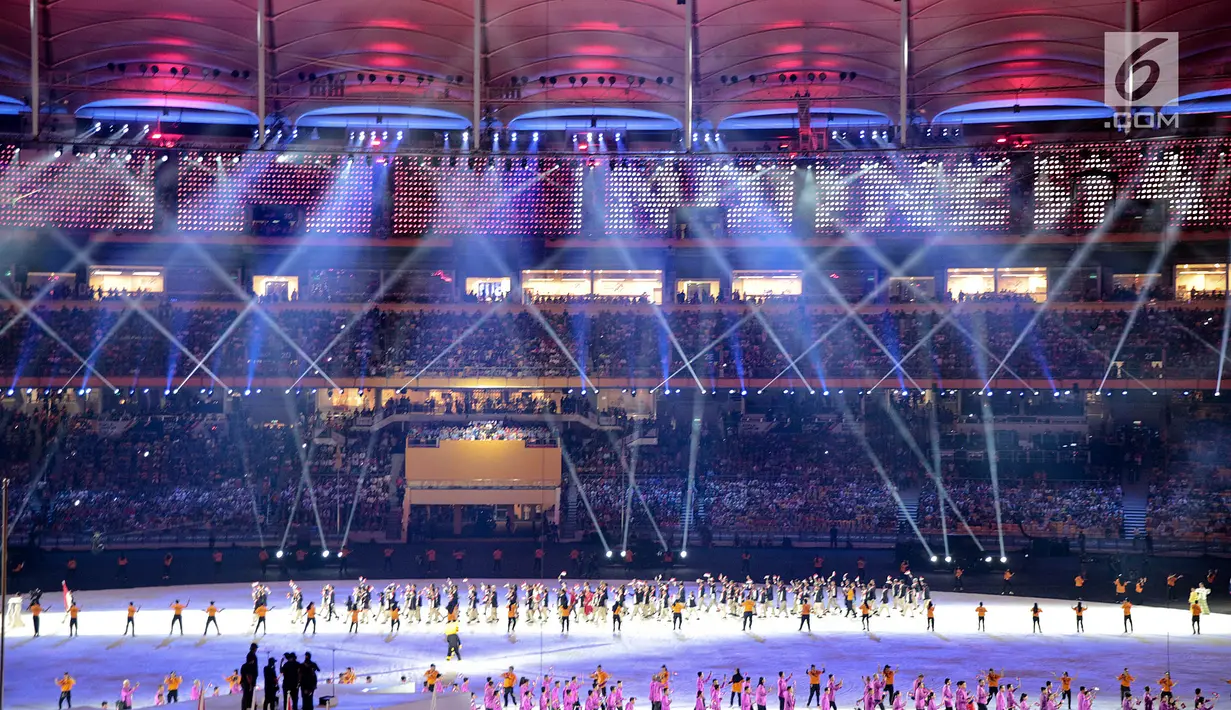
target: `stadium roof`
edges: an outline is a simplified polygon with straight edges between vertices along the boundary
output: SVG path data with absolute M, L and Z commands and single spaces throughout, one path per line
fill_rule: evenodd
M 666 0 L 395 0 L 365 3 L 350 0 L 267 0 L 270 110 L 295 119 L 315 109 L 351 105 L 357 113 L 379 113 L 382 106 L 419 106 L 470 117 L 475 47 L 479 43 L 486 105 L 493 106 L 502 125 L 530 112 L 579 108 L 617 115 L 626 107 L 682 119 L 687 6 Z M 258 6 L 253 0 L 39 0 L 39 40 L 46 110 L 68 113 L 102 100 L 113 112 L 126 105 L 177 109 L 188 99 L 193 111 L 209 104 L 225 104 L 255 113 Z M 751 111 L 795 113 L 794 93 L 807 89 L 816 108 L 855 109 L 887 117 L 897 116 L 901 4 L 892 0 L 696 0 L 696 95 L 702 119 L 715 126 L 730 116 Z M 1126 3 L 1061 0 L 913 0 L 910 4 L 911 91 L 914 108 L 926 119 L 970 105 L 1074 106 L 1102 102 L 1104 34 L 1126 27 Z M 1180 32 L 1183 94 L 1231 89 L 1231 15 L 1224 0 L 1144 0 L 1136 3 L 1138 30 Z M 29 99 L 30 4 L 6 0 L 0 7 L 0 93 L 24 103 Z M 8 101 L 0 110 L 21 110 Z

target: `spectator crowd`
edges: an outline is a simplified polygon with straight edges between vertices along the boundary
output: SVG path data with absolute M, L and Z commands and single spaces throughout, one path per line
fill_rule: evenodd
M 181 378 L 195 369 L 195 362 L 163 335 L 161 327 L 198 358 L 210 353 L 208 367 L 222 376 L 297 377 L 317 370 L 334 377 L 410 377 L 432 374 L 460 376 L 576 376 L 579 368 L 591 377 L 620 378 L 658 376 L 685 368 L 681 353 L 700 353 L 688 363 L 700 378 L 767 378 L 789 371 L 797 353 L 806 353 L 808 367 L 829 377 L 871 377 L 875 380 L 894 369 L 895 357 L 910 352 L 906 372 L 945 378 L 977 378 L 988 357 L 1012 352 L 1003 369 L 1024 378 L 1048 378 L 1057 382 L 1104 378 L 1112 352 L 1119 352 L 1109 379 L 1212 378 L 1218 374 L 1218 350 L 1208 345 L 1221 341 L 1222 307 L 1143 308 L 1121 345 L 1120 336 L 1129 325 L 1131 306 L 1114 309 L 1051 308 L 1035 319 L 1036 308 L 1019 304 L 985 306 L 963 302 L 949 306 L 952 312 L 903 310 L 892 305 L 851 318 L 835 309 L 787 308 L 751 317 L 740 309 L 648 311 L 605 308 L 547 311 L 463 309 L 279 309 L 242 317 L 237 307 L 160 305 L 151 309 L 152 319 L 127 317 L 123 308 L 50 303 L 34 309 L 40 320 L 79 353 L 98 351 L 91 365 L 113 376 L 159 373 Z M 81 364 L 34 320 L 23 317 L 0 336 L 0 375 L 70 378 Z M 13 307 L 0 309 L 0 319 L 10 320 L 19 314 Z

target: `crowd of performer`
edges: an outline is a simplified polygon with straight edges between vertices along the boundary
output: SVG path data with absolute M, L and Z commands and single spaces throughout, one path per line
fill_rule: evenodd
M 895 684 L 900 668 L 887 664 L 851 683 L 847 691 L 845 682 L 814 663 L 801 670 L 807 685 L 806 709 L 837 710 L 840 705 L 858 710 L 1037 710 L 1072 710 L 1075 697 L 1079 710 L 1091 710 L 1100 686 L 1081 684 L 1067 670 L 1044 681 L 1033 698 L 1021 678 L 1009 679 L 1004 670 L 992 668 L 976 673 L 972 681 L 950 678 L 928 680 L 918 673 L 908 687 Z M 600 665 L 586 677 L 557 678 L 552 666 L 541 676 L 520 675 L 514 666 L 472 688 L 469 677 L 455 673 L 448 676 L 433 664 L 422 674 L 421 692 L 468 694 L 471 710 L 589 710 L 636 710 L 638 699 L 631 688 Z M 649 678 L 648 697 L 650 710 L 724 710 L 768 710 L 775 702 L 779 710 L 797 710 L 797 684 L 794 671 L 779 670 L 767 677 L 737 668 L 719 678 L 711 671 L 697 671 L 694 686 L 664 665 Z M 284 653 L 280 663 L 269 657 L 262 672 L 258 672 L 254 642 L 242 668 L 223 678 L 228 694 L 241 694 L 243 710 L 256 707 L 258 689 L 264 691 L 263 710 L 268 710 L 310 708 L 319 682 L 319 669 L 308 651 L 301 662 L 295 652 Z M 1220 693 L 1193 688 L 1191 704 L 1177 699 L 1178 682 L 1166 671 L 1153 687 L 1145 685 L 1136 691 L 1137 679 L 1126 666 L 1116 678 L 1120 710 L 1213 710 Z M 172 671 L 163 678 L 154 695 L 154 705 L 177 702 L 184 677 Z M 222 685 L 195 680 L 190 684 L 189 699 L 223 695 Z M 67 672 L 54 680 L 60 691 L 60 707 L 71 706 L 75 679 Z M 119 691 L 119 710 L 129 710 L 140 685 L 125 679 Z M 326 676 L 322 682 L 349 685 L 358 682 L 355 670 L 349 667 L 335 678 Z M 413 691 L 412 678 L 402 675 L 399 685 Z
M 1019 677 L 1010 682 L 1004 671 L 990 668 L 975 675 L 973 688 L 966 680 L 946 678 L 941 683 L 929 682 L 919 673 L 908 689 L 895 685 L 898 668 L 887 664 L 854 682 L 851 690 L 843 694 L 844 681 L 812 663 L 806 670 L 808 692 L 805 707 L 835 710 L 853 697 L 856 710 L 906 710 L 911 705 L 920 710 L 1072 710 L 1076 678 L 1067 671 L 1044 682 L 1038 691 L 1037 700 L 1033 700 Z M 520 676 L 513 665 L 495 678 L 488 676 L 481 689 L 472 693 L 468 677 L 456 676 L 448 682 L 433 664 L 423 675 L 425 693 L 455 692 L 468 693 L 472 710 L 535 710 L 635 710 L 637 698 L 600 665 L 582 681 L 576 675 L 563 682 L 553 675 L 554 666 L 541 677 Z M 779 710 L 795 710 L 797 705 L 795 673 L 778 669 L 776 676 L 755 676 L 738 668 L 718 679 L 713 672 L 697 671 L 693 698 L 691 683 L 676 680 L 679 674 L 662 665 L 649 679 L 650 710 L 671 710 L 673 705 L 694 710 L 722 710 L 725 701 L 726 708 L 766 710 L 775 700 Z M 1127 668 L 1115 679 L 1119 684 L 1119 700 L 1122 710 L 1179 710 L 1190 706 L 1176 700 L 1176 682 L 1168 671 L 1158 680 L 1157 691 L 1146 685 L 1138 695 L 1132 690 L 1136 679 Z M 1079 710 L 1091 710 L 1099 687 L 1079 684 L 1076 693 Z M 1201 688 L 1194 688 L 1191 710 L 1212 710 L 1219 693 L 1204 694 Z
M 741 630 L 751 632 L 758 618 L 791 618 L 799 632 L 812 632 L 812 618 L 834 616 L 857 620 L 865 632 L 889 617 L 921 617 L 926 631 L 936 632 L 937 607 L 928 581 L 902 565 L 900 575 L 879 579 L 833 572 L 825 576 L 818 565 L 813 575 L 798 580 L 768 575 L 759 580 L 707 575 L 692 581 L 661 577 L 617 583 L 598 580 L 570 581 L 563 572 L 555 581 L 528 581 L 499 584 L 463 580 L 404 584 L 394 581 L 378 588 L 361 576 L 341 603 L 333 583 L 322 585 L 318 599 L 312 599 L 294 579 L 288 583 L 285 619 L 304 635 L 318 633 L 318 623 L 339 622 L 349 635 L 375 628 L 393 637 L 407 624 L 446 624 L 447 656 L 461 658 L 460 636 L 463 625 L 502 624 L 507 635 L 516 635 L 519 624 L 558 625 L 561 634 L 568 634 L 574 623 L 592 624 L 621 634 L 625 620 L 669 622 L 673 631 L 682 631 L 687 621 L 713 616 L 739 619 Z M 218 617 L 224 610 L 212 600 L 193 608 L 192 599 L 175 599 L 168 607 L 172 613 L 168 634 L 185 634 L 184 611 L 197 608 L 205 615 L 201 634 L 221 634 Z M 268 634 L 272 589 L 262 581 L 251 584 L 250 632 L 255 636 Z M 1139 605 L 1146 578 L 1131 582 L 1115 580 L 1124 633 L 1134 632 L 1132 609 Z M 1201 634 L 1201 617 L 1209 614 L 1208 591 L 1201 582 L 1188 595 L 1192 634 Z M 34 636 L 39 637 L 41 616 L 52 609 L 35 589 L 26 604 L 14 596 L 31 618 Z M 63 585 L 63 610 L 70 636 L 78 635 L 80 606 L 67 585 Z M 1075 578 L 1076 602 L 1071 607 L 1075 633 L 1083 633 L 1088 607 L 1081 601 L 1086 579 L 1081 574 Z M 125 608 L 124 635 L 137 635 L 142 607 L 130 602 Z M 1045 608 L 1037 604 L 1021 607 L 1034 633 L 1042 633 Z M 968 610 L 976 631 L 985 631 L 989 609 L 980 600 Z M 1178 574 L 1167 577 L 1168 602 L 1177 600 Z M 1004 570 L 1004 593 L 1012 594 L 1013 571 Z M 961 590 L 962 569 L 953 575 L 955 589 Z M 9 625 L 23 625 L 20 614 L 12 614 Z M 949 629 L 956 614 L 948 613 Z
M 672 630 L 682 631 L 685 621 L 713 617 L 739 619 L 742 630 L 751 631 L 756 618 L 798 619 L 798 631 L 810 633 L 812 616 L 857 619 L 867 632 L 876 618 L 919 617 L 926 620 L 926 631 L 936 631 L 936 607 L 928 582 L 903 567 L 901 575 L 878 580 L 833 573 L 792 580 L 770 575 L 759 581 L 708 575 L 687 583 L 677 579 L 635 580 L 619 584 L 591 580 L 572 582 L 563 574 L 552 582 L 473 583 L 468 580 L 405 584 L 391 582 L 379 589 L 362 576 L 340 604 L 333 584 L 322 586 L 319 599 L 308 599 L 302 586 L 291 580 L 285 593 L 290 621 L 303 634 L 317 634 L 317 621 L 337 622 L 354 635 L 367 626 L 395 636 L 403 623 L 443 624 L 446 661 L 462 660 L 462 626 L 503 623 L 506 634 L 516 635 L 518 624 L 559 624 L 560 634 L 568 634 L 574 621 L 622 632 L 624 619 L 670 623 Z M 1070 710 L 1076 693 L 1079 710 L 1090 710 L 1097 688 L 1081 686 L 1073 693 L 1074 678 L 1067 673 L 1041 687 L 1034 701 L 1019 680 L 1013 684 L 992 668 L 968 681 L 948 679 L 930 686 L 920 674 L 908 690 L 895 685 L 896 668 L 886 666 L 856 683 L 856 710 L 950 710 Z M 577 679 L 519 677 L 512 668 L 471 693 L 468 677 L 448 678 L 434 664 L 424 675 L 425 691 L 470 693 L 473 710 L 566 710 L 635 710 L 636 698 L 599 666 L 586 689 Z M 723 703 L 744 710 L 767 710 L 770 696 L 778 700 L 779 710 L 793 710 L 796 706 L 794 675 L 782 670 L 768 681 L 737 670 L 720 678 L 699 672 L 692 710 L 721 710 Z M 1133 691 L 1134 678 L 1127 669 L 1119 677 L 1121 710 L 1210 710 L 1216 697 L 1195 689 L 1191 706 L 1176 702 L 1170 675 L 1159 680 L 1157 695 L 1148 685 L 1139 693 Z M 812 665 L 807 671 L 808 694 L 805 706 L 836 710 L 843 682 Z M 277 668 L 271 657 L 263 673 L 272 707 L 292 706 L 276 689 L 288 687 L 286 672 L 298 674 L 312 661 L 285 654 Z M 265 635 L 273 591 L 265 583 L 251 585 L 251 633 Z M 650 710 L 670 710 L 679 687 L 665 667 L 650 680 Z M 171 671 L 159 684 L 153 700 L 157 704 L 176 702 L 184 678 Z M 227 691 L 251 698 L 259 683 L 239 669 L 225 678 Z M 77 635 L 80 607 L 66 584 L 61 587 L 70 636 Z M 184 612 L 192 608 L 192 599 L 173 600 L 168 634 L 184 634 Z M 217 618 L 225 610 L 212 601 L 199 606 L 205 617 L 202 634 L 221 634 Z M 27 606 L 35 637 L 39 637 L 41 614 L 51 610 L 35 589 Z M 1200 633 L 1200 617 L 1210 612 L 1204 598 L 1190 598 L 1193 634 Z M 195 680 L 190 685 L 190 698 L 223 694 L 222 686 Z M 55 680 L 61 692 L 60 705 L 71 707 L 74 679 L 67 673 Z M 137 635 L 140 605 L 126 606 L 124 635 Z M 1032 632 L 1041 633 L 1044 608 L 1037 603 L 1021 608 L 1032 620 Z M 983 632 L 989 609 L 980 601 L 971 610 L 978 630 Z M 124 683 L 119 708 L 130 707 L 139 684 Z M 1120 602 L 1125 633 L 1132 633 L 1132 600 Z M 1079 600 L 1071 608 L 1080 634 L 1088 608 Z M 339 683 L 355 683 L 356 673 L 349 668 L 336 679 Z M 1180 577 L 1172 575 L 1167 581 L 1172 588 Z M 311 664 L 312 688 L 317 669 Z

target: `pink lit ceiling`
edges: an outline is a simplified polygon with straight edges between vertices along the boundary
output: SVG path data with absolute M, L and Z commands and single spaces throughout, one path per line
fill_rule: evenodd
M 266 3 L 270 110 L 296 116 L 315 109 L 349 103 L 429 106 L 468 116 L 474 84 L 475 14 L 479 12 L 482 28 L 478 35 L 486 101 L 506 121 L 531 111 L 594 105 L 630 106 L 680 117 L 684 91 L 685 6 L 668 0 L 454 0 L 260 0 Z M 696 94 L 700 116 L 714 124 L 735 113 L 792 106 L 796 92 L 808 91 L 816 106 L 860 109 L 897 117 L 901 4 L 892 0 L 696 0 Z M 257 68 L 257 6 L 254 0 L 42 0 L 41 67 L 55 109 L 71 111 L 86 103 L 128 96 L 227 102 L 253 110 Z M 1124 3 L 1063 0 L 914 0 L 909 4 L 912 107 L 926 119 L 959 105 L 1012 98 L 1101 100 L 1103 33 L 1125 28 Z M 1184 94 L 1231 87 L 1231 16 L 1224 3 L 1201 0 L 1139 0 L 1137 25 L 1142 29 L 1180 32 Z M 0 2 L 0 94 L 27 97 L 30 45 L 28 4 Z

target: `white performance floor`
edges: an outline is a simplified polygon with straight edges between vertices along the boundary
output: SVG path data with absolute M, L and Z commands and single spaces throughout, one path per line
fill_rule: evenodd
M 806 668 L 814 662 L 846 682 L 838 700 L 841 708 L 852 708 L 861 689 L 859 678 L 888 664 L 899 668 L 898 687 L 908 687 L 916 674 L 923 673 L 929 686 L 939 689 L 945 677 L 974 683 L 975 674 L 992 666 L 1019 681 L 1034 702 L 1042 684 L 1067 670 L 1079 685 L 1101 687 L 1096 710 L 1119 708 L 1115 678 L 1126 665 L 1137 679 L 1133 690 L 1139 693 L 1169 669 L 1178 683 L 1175 697 L 1191 703 L 1194 688 L 1201 687 L 1207 696 L 1231 691 L 1231 615 L 1204 615 L 1201 636 L 1191 635 L 1188 609 L 1134 607 L 1135 634 L 1123 635 L 1120 607 L 1093 603 L 1086 614 L 1086 634 L 1076 635 L 1071 603 L 1019 597 L 935 593 L 937 633 L 926 633 L 924 615 L 873 617 L 871 634 L 861 631 L 858 619 L 813 617 L 811 634 L 797 631 L 798 618 L 757 618 L 753 632 L 741 632 L 739 619 L 711 612 L 685 621 L 683 632 L 672 632 L 669 619 L 626 618 L 622 635 L 613 635 L 609 626 L 575 620 L 570 635 L 561 637 L 555 615 L 544 625 L 520 620 L 516 636 L 506 636 L 503 606 L 499 623 L 462 625 L 463 661 L 444 662 L 443 624 L 404 624 L 400 634 L 390 637 L 386 625 L 366 624 L 359 635 L 347 635 L 345 621 L 321 623 L 317 636 L 304 638 L 291 622 L 285 582 L 271 582 L 270 633 L 257 639 L 261 666 L 267 655 L 309 651 L 322 669 L 321 696 L 329 693 L 324 677 L 352 666 L 374 693 L 404 692 L 399 680 L 404 674 L 418 683 L 431 662 L 447 675 L 469 676 L 471 690 L 480 693 L 485 679 L 513 665 L 521 676 L 537 678 L 554 666 L 555 677 L 588 676 L 600 662 L 647 710 L 649 677 L 664 663 L 676 674 L 674 710 L 692 710 L 697 670 L 720 678 L 738 666 L 745 675 L 764 676 L 768 686 L 780 670 L 793 673 L 800 709 L 807 695 Z M 123 679 L 139 682 L 136 707 L 151 706 L 162 678 L 173 669 L 185 678 L 180 702 L 186 702 L 193 679 L 227 688 L 223 679 L 239 666 L 252 639 L 250 589 L 236 584 L 78 593 L 80 637 L 70 639 L 59 592 L 45 593 L 42 637 L 33 639 L 29 613 L 23 614 L 24 628 L 8 629 L 4 710 L 42 710 L 55 706 L 59 693 L 54 681 L 66 670 L 75 677 L 74 708 L 99 708 L 104 700 L 113 708 Z M 224 610 L 219 615 L 223 635 L 203 637 L 204 609 L 212 599 Z M 185 635 L 167 636 L 175 598 L 191 602 L 184 616 Z M 121 638 L 130 599 L 143 608 L 137 616 L 138 638 Z M 1044 635 L 1031 634 L 1031 603 L 1041 603 Z M 987 633 L 977 633 L 974 607 L 982 600 L 988 608 Z M 351 693 L 339 707 L 369 708 L 389 704 L 356 700 Z M 319 599 L 318 583 L 304 588 L 306 600 Z M 354 582 L 336 583 L 341 604 Z M 238 695 L 223 707 L 240 706 Z

